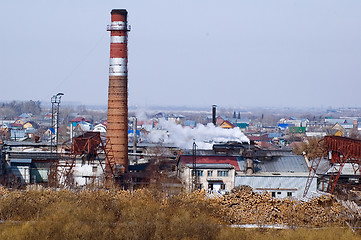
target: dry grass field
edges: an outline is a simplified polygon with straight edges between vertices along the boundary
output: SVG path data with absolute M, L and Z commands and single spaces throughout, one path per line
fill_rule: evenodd
M 289 200 L 276 200 L 267 195 L 255 194 L 246 189 L 236 191 L 228 196 L 213 198 L 208 198 L 204 192 L 184 193 L 173 196 L 167 196 L 160 192 L 148 190 L 139 190 L 132 192 L 116 190 L 85 190 L 79 191 L 46 189 L 23 191 L 9 191 L 1 187 L 0 210 L 0 239 L 168 239 L 316 239 L 361 239 L 361 235 L 354 233 L 346 226 L 345 222 L 347 215 L 341 207 L 331 199 L 309 203 L 295 207 L 296 203 L 291 204 Z M 261 227 L 265 224 L 283 223 L 294 226 L 295 230 L 251 229 L 231 228 L 230 225 L 235 223 L 239 224 L 248 223 L 257 223 Z M 286 211 L 290 209 L 294 212 L 292 216 Z M 317 213 L 322 216 L 310 216 Z M 320 228 L 305 228 L 317 226 Z M 320 222 L 323 218 L 324 224 Z

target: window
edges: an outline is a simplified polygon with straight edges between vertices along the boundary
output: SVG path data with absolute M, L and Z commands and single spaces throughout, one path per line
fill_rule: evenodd
M 274 192 L 272 192 L 272 197 L 276 197 L 276 193 Z
M 281 192 L 277 192 L 278 195 L 281 195 Z
M 203 170 L 196 170 L 196 176 L 201 177 L 199 176 L 203 176 Z M 192 170 L 192 176 L 194 176 L 194 170 Z
M 221 190 L 225 190 L 225 188 L 226 184 L 221 184 L 220 187 Z
M 208 185 L 208 190 L 213 190 L 213 185 L 214 184 L 210 183 Z
M 213 175 L 213 171 L 212 170 L 208 170 L 207 172 L 207 176 L 210 177 L 214 176 Z
M 292 197 L 292 192 L 287 192 L 287 196 L 290 197 Z
M 229 171 L 227 170 L 223 171 L 219 170 L 218 172 L 217 170 L 217 176 L 220 177 L 224 177 L 222 176 L 227 177 L 229 176 Z

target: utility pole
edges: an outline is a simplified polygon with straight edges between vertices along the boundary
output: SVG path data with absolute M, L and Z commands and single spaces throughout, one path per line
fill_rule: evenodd
M 194 140 L 193 145 L 193 150 L 192 148 L 193 157 L 193 164 L 192 168 L 193 182 L 192 188 L 193 186 L 193 191 L 198 189 L 199 188 L 198 183 L 197 167 L 196 160 L 196 156 L 197 146 Z

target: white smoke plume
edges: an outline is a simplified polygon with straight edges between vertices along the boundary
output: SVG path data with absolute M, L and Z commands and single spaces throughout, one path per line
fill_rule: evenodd
M 167 121 L 161 118 L 157 126 L 159 130 L 152 131 L 148 136 L 148 140 L 152 142 L 170 143 L 180 148 L 185 149 L 191 149 L 194 141 L 195 141 L 199 149 L 212 149 L 213 143 L 222 143 L 230 141 L 247 142 L 249 143 L 249 140 L 243 133 L 239 128 L 227 129 L 216 127 L 211 123 L 205 126 L 199 123 L 196 128 L 184 127 L 175 123 L 172 121 Z

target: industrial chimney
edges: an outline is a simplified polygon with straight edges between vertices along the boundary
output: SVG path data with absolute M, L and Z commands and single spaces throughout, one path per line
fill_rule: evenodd
M 127 37 L 128 33 L 127 16 L 127 11 L 124 9 L 113 9 L 111 12 L 111 25 L 108 26 L 108 30 L 111 34 L 110 53 L 109 79 L 108 102 L 107 131 L 107 137 L 109 138 L 115 162 L 118 167 L 124 167 L 124 171 L 127 171 L 128 167 L 128 117 L 127 66 L 128 59 L 127 54 Z
M 216 125 L 216 108 L 217 106 L 216 105 L 212 105 L 212 121 L 214 125 L 215 127 Z

